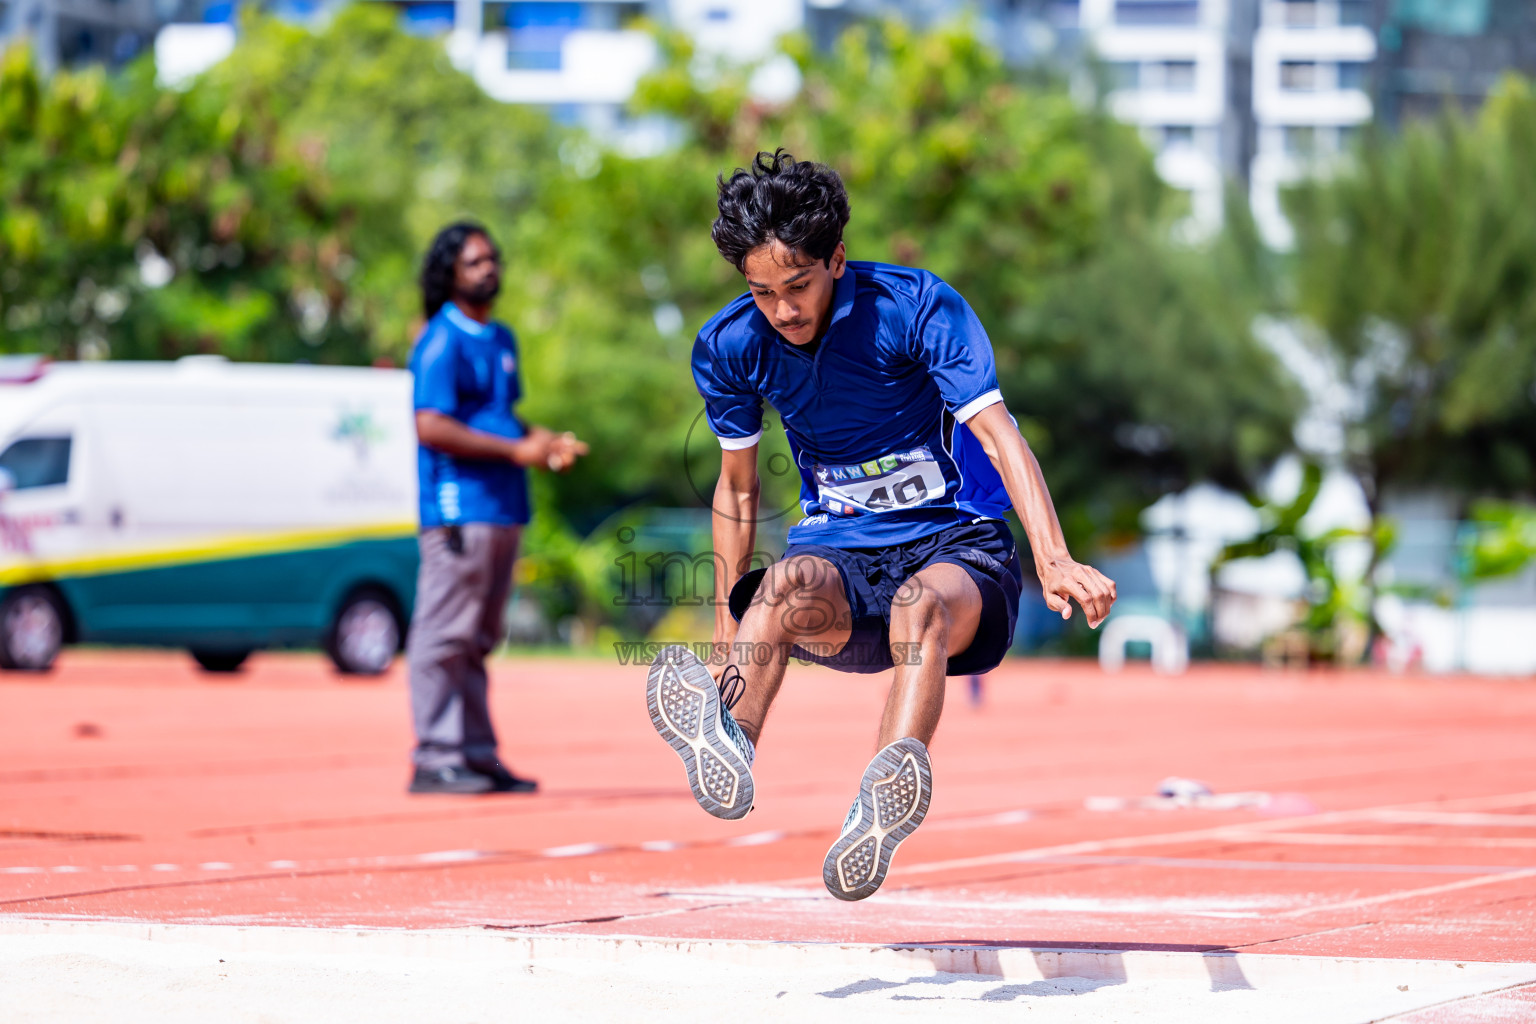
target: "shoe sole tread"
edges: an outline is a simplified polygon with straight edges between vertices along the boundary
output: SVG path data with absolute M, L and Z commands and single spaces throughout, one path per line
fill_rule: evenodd
M 931 764 L 925 746 L 915 739 L 903 738 L 881 750 L 867 767 L 861 780 L 858 798 L 860 806 L 858 824 L 834 842 L 824 860 L 823 880 L 830 894 L 843 901 L 863 900 L 878 890 L 883 883 L 897 848 L 921 824 L 928 810 L 932 786 Z
M 675 645 L 664 648 L 654 660 L 647 679 L 647 704 L 653 727 L 683 761 L 692 793 L 701 807 L 715 817 L 730 820 L 742 818 L 753 808 L 754 787 L 750 766 L 719 733 L 721 707 L 717 685 L 704 664 L 686 647 Z

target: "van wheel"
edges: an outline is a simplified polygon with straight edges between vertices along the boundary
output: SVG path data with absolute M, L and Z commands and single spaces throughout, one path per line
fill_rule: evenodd
M 239 670 L 251 652 L 247 650 L 215 650 L 193 649 L 189 652 L 204 671 L 212 673 L 233 673 Z
M 60 600 L 50 588 L 43 586 L 27 586 L 10 591 L 0 603 L 0 668 L 43 673 L 52 667 L 63 643 L 65 628 L 65 614 Z
M 365 588 L 354 592 L 342 603 L 327 640 L 326 649 L 337 669 L 343 674 L 372 676 L 381 674 L 389 668 L 400 647 L 401 627 L 393 602 L 387 593 L 375 588 Z

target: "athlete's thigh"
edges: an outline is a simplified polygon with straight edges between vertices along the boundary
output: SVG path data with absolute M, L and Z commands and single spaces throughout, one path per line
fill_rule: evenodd
M 976 583 L 965 569 L 953 563 L 939 562 L 927 566 L 907 580 L 894 598 L 892 605 L 891 630 L 893 641 L 915 642 L 921 637 L 904 635 L 906 631 L 919 630 L 922 616 L 908 613 L 919 611 L 925 602 L 938 602 L 948 614 L 947 654 L 952 657 L 965 651 L 976 637 L 983 608 L 983 597 Z
M 770 566 L 742 621 L 742 631 L 776 635 L 828 645 L 835 651 L 849 639 L 851 627 L 851 612 L 843 579 L 837 566 L 816 555 L 800 554 L 790 556 Z

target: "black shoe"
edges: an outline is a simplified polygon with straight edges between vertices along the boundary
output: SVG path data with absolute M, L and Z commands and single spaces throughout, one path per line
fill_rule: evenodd
M 491 792 L 529 793 L 538 791 L 538 781 L 520 777 L 514 774 L 498 761 L 485 763 L 477 762 L 472 765 L 473 770 L 491 779 Z
M 462 766 L 448 766 L 437 768 L 417 768 L 407 791 L 416 794 L 480 794 L 490 792 L 495 788 L 494 780 L 489 776 Z

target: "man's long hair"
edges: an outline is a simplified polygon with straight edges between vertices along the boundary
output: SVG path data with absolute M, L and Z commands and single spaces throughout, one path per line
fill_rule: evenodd
M 419 281 L 422 290 L 423 312 L 426 318 L 431 319 L 453 296 L 456 262 L 469 238 L 477 235 L 490 239 L 490 235 L 483 225 L 472 221 L 460 221 L 443 228 L 435 237 L 424 260 L 420 273 Z

